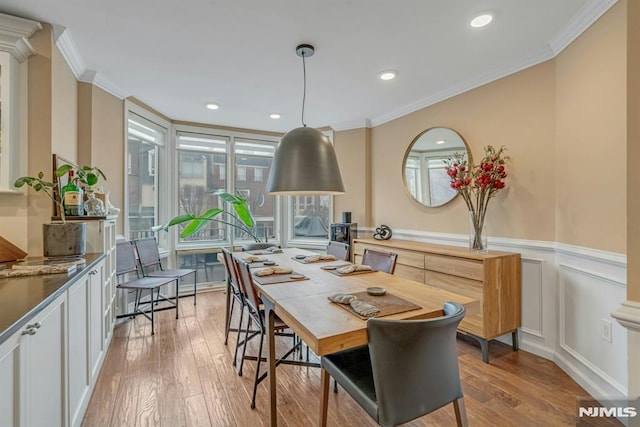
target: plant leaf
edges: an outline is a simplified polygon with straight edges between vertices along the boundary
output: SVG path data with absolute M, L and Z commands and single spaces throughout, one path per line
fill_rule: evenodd
M 246 225 L 250 228 L 254 228 L 255 224 L 254 220 L 251 214 L 248 206 L 248 202 L 242 197 L 242 202 L 234 203 L 232 205 L 238 216 L 242 221 Z
M 95 185 L 98 181 L 98 177 L 93 173 L 88 173 L 86 176 L 86 183 L 90 186 L 91 186 Z
M 205 225 L 213 218 L 223 212 L 223 210 L 218 208 L 214 208 L 216 209 L 211 209 L 202 214 L 198 217 L 193 219 L 185 228 L 181 233 L 180 236 L 184 238 L 192 235 L 199 230 Z
M 185 214 L 187 215 L 183 215 L 175 217 L 169 221 L 166 225 L 167 227 L 182 223 L 196 218 L 195 215 L 191 214 Z
M 73 169 L 73 166 L 72 166 L 68 164 L 64 164 L 66 165 L 62 165 L 56 169 L 55 174 L 57 177 L 61 177 L 65 175 L 71 170 Z

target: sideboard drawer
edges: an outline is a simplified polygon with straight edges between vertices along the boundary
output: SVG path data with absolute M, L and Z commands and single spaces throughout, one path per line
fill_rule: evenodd
M 484 302 L 483 282 L 477 281 L 475 280 L 427 270 L 425 272 L 424 283 L 455 293 L 467 296 L 478 300 L 480 313 L 478 314 L 482 314 Z
M 397 262 L 398 264 L 424 269 L 425 264 L 424 261 L 424 254 L 422 253 L 400 249 L 396 249 L 392 251 L 398 255 Z
M 397 264 L 395 270 L 394 275 L 423 283 L 425 282 L 425 270 L 420 268 L 413 267 L 400 264 Z
M 479 260 L 457 258 L 457 257 L 446 256 L 434 254 L 425 254 L 425 269 L 445 273 L 461 277 L 464 277 L 480 281 L 484 280 L 484 269 L 483 262 Z

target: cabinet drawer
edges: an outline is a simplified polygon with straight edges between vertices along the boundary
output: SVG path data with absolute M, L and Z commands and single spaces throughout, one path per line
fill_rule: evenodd
M 424 269 L 424 254 L 418 252 L 410 251 L 399 249 L 391 249 L 389 250 L 398 254 L 397 263 L 403 265 Z
M 457 276 L 464 277 L 480 281 L 484 280 L 483 266 L 483 262 L 478 260 L 466 259 L 454 257 L 431 254 L 425 254 L 425 269 L 445 273 Z
M 396 267 L 394 274 L 396 276 L 405 278 L 423 283 L 424 283 L 425 273 L 424 269 L 398 264 Z
M 452 292 L 479 300 L 479 314 L 482 314 L 483 310 L 483 304 L 484 300 L 483 295 L 483 283 L 481 282 L 470 279 L 432 271 L 425 271 L 425 278 L 424 282 L 429 285 L 433 286 Z

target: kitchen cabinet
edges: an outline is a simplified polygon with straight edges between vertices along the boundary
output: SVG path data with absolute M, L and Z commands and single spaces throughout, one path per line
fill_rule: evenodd
M 66 402 L 65 383 L 66 368 L 64 342 L 66 321 L 65 316 L 66 295 L 61 295 L 31 319 L 29 323 L 10 337 L 0 345 L 0 425 L 20 427 L 25 426 L 31 427 L 65 425 L 66 421 L 65 406 Z

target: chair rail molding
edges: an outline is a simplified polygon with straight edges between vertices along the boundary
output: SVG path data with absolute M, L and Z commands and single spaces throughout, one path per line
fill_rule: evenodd
M 617 320 L 620 324 L 628 329 L 636 332 L 640 332 L 640 302 L 632 301 L 627 300 L 622 303 L 618 309 L 611 313 L 611 316 Z
M 20 62 L 22 62 L 35 53 L 34 49 L 27 39 L 33 35 L 38 30 L 42 30 L 42 25 L 38 22 L 22 18 L 0 13 L 0 51 L 5 51 L 11 53 L 14 58 Z

